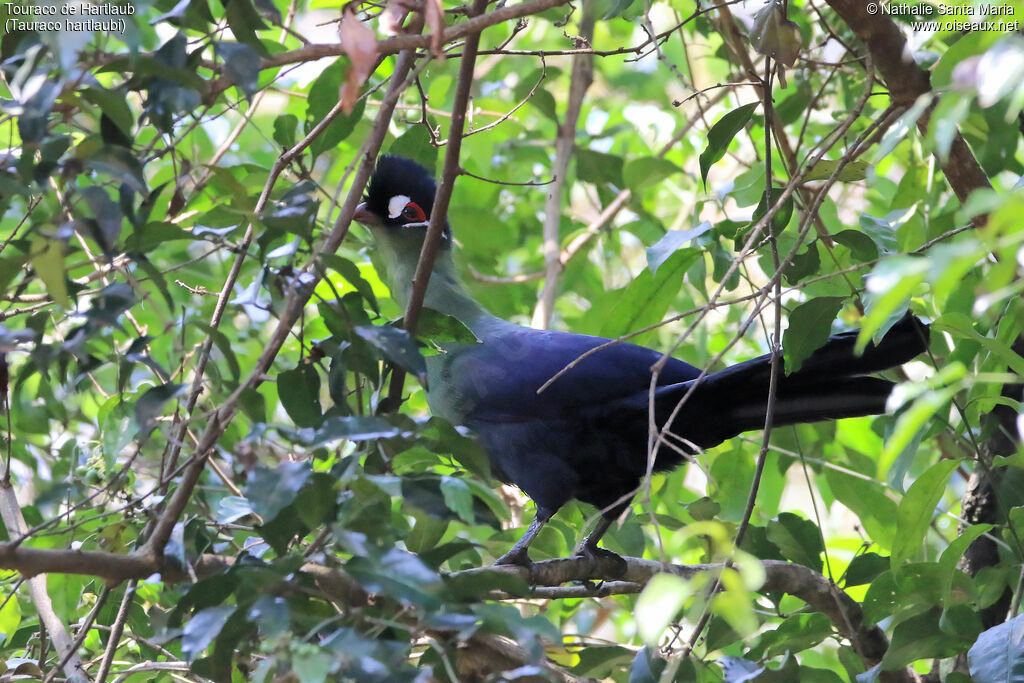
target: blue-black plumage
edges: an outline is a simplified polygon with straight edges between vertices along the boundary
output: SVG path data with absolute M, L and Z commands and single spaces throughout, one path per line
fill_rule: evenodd
M 428 400 L 432 412 L 469 428 L 487 451 L 496 476 L 521 488 L 537 505 L 537 516 L 524 536 L 498 563 L 528 563 L 527 547 L 543 524 L 565 503 L 576 498 L 602 510 L 602 520 L 580 547 L 580 553 L 598 554 L 597 541 L 626 506 L 648 469 L 651 371 L 662 353 L 629 343 L 615 343 L 584 358 L 539 393 L 545 383 L 583 354 L 607 343 L 607 338 L 526 328 L 490 315 L 461 287 L 453 261 L 450 229 L 447 224 L 424 305 L 460 319 L 481 341 L 476 344 L 453 344 L 428 360 L 429 379 Z M 906 362 L 927 349 L 928 327 L 909 315 L 861 355 L 853 353 L 857 332 L 837 333 L 805 361 L 799 372 L 780 376 L 773 423 L 778 426 L 883 413 L 894 383 L 871 375 Z M 678 359 L 668 358 L 657 378 L 653 402 L 655 423 L 662 428 L 685 396 L 686 400 L 668 429 L 677 448 L 659 447 L 654 472 L 675 468 L 684 460 L 684 453 L 712 447 L 743 432 L 764 427 L 772 358 L 765 355 L 701 377 L 701 370 Z M 392 294 L 403 307 L 407 302 L 435 193 L 434 179 L 421 165 L 402 157 L 381 156 L 356 219 L 371 228 Z

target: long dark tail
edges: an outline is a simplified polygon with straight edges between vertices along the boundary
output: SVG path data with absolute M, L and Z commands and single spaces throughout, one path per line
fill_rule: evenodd
M 853 353 L 858 332 L 847 332 L 830 337 L 826 344 L 805 360 L 800 370 L 787 376 L 783 369 L 780 373 L 773 424 L 779 426 L 883 413 L 894 383 L 880 378 L 864 376 L 903 364 L 926 350 L 929 336 L 929 327 L 909 314 L 891 328 L 878 344 L 869 345 L 859 357 Z M 668 421 L 678 401 L 697 383 L 672 425 L 671 431 L 701 448 L 708 448 L 746 431 L 764 428 L 772 358 L 767 355 L 726 368 L 696 381 L 662 387 L 657 391 L 656 414 L 659 426 Z

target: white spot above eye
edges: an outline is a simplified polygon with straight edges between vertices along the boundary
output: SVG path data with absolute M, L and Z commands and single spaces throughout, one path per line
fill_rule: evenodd
M 389 218 L 395 218 L 399 216 L 410 201 L 410 197 L 403 195 L 396 195 L 389 200 L 388 207 L 388 212 Z

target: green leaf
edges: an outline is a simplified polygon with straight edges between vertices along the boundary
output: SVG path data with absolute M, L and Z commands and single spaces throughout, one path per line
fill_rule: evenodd
M 214 54 L 224 60 L 224 74 L 249 98 L 256 93 L 261 66 L 259 52 L 248 44 L 214 41 Z
M 68 290 L 65 275 L 65 266 L 64 245 L 62 241 L 45 237 L 37 234 L 32 240 L 31 251 L 31 265 L 44 284 L 47 292 L 57 304 L 65 308 L 69 306 Z
M 850 229 L 852 230 L 844 230 L 832 236 L 833 241 L 848 248 L 855 259 L 862 262 L 867 261 L 871 261 L 878 258 L 879 252 L 878 248 L 875 243 L 869 236 L 862 232 Z
M 891 548 L 894 531 L 893 521 L 896 515 L 897 503 L 887 496 L 883 485 L 869 477 L 860 477 L 827 466 L 824 471 L 829 487 L 836 498 L 858 516 L 872 540 L 887 550 Z
M 222 355 L 227 365 L 232 385 L 236 386 L 240 378 L 240 367 L 234 349 L 230 340 L 220 329 L 214 328 L 202 322 L 196 322 L 196 326 L 200 329 L 212 339 L 216 347 Z
M 164 275 L 144 254 L 133 252 L 130 255 L 134 261 L 147 276 L 161 294 L 170 311 L 174 311 L 174 302 L 167 285 Z
M 641 157 L 625 163 L 622 172 L 622 177 L 625 184 L 635 195 L 645 188 L 653 186 L 674 174 L 682 172 L 680 168 L 671 162 L 661 157 Z
M 111 145 L 102 148 L 86 157 L 82 160 L 86 169 L 102 173 L 117 181 L 125 183 L 135 191 L 144 194 L 148 193 L 146 181 L 142 165 L 132 152 L 124 147 Z
M 602 336 L 613 338 L 636 331 L 661 320 L 668 308 L 678 295 L 686 272 L 701 255 L 699 250 L 691 248 L 677 250 L 658 270 L 657 276 L 646 269 L 625 287 L 608 292 L 597 298 L 593 306 L 584 317 L 582 325 L 585 331 Z M 642 338 L 631 340 L 636 343 L 642 343 Z
M 258 598 L 252 604 L 247 614 L 248 619 L 258 625 L 261 638 L 273 639 L 288 632 L 288 627 L 291 622 L 291 610 L 285 598 L 269 595 L 265 595 Z
M 0 292 L 5 292 L 10 284 L 22 271 L 26 258 L 18 256 L 7 258 L 0 258 Z
M 121 282 L 115 282 L 103 288 L 91 302 L 89 310 L 86 314 L 87 319 L 99 325 L 107 325 L 121 329 L 120 319 L 121 315 L 131 308 L 137 301 L 134 291 L 128 284 Z
M 875 334 L 901 317 L 914 290 L 924 281 L 928 271 L 928 262 L 924 259 L 906 256 L 895 256 L 883 260 L 877 264 L 867 279 L 866 286 L 868 293 L 865 297 L 865 313 L 856 345 L 856 351 L 860 354 Z
M 890 564 L 889 558 L 873 552 L 866 552 L 855 557 L 848 566 L 844 576 L 844 588 L 856 586 L 870 584 L 874 579 L 889 568 Z
M 221 605 L 204 609 L 194 615 L 184 627 L 181 646 L 182 652 L 188 661 L 193 661 L 208 647 L 219 634 L 230 616 L 234 613 L 236 608 L 232 606 Z
M 327 652 L 312 652 L 293 659 L 292 668 L 300 683 L 321 683 L 327 679 L 329 674 L 339 666 L 340 660 L 335 654 Z
M 302 363 L 296 368 L 280 372 L 276 381 L 279 398 L 285 410 L 296 425 L 300 427 L 313 427 L 320 423 L 322 412 L 319 396 L 321 383 L 319 374 L 313 365 Z
M 692 592 L 689 582 L 678 576 L 666 573 L 657 573 L 647 584 L 637 599 L 634 612 L 637 632 L 642 641 L 651 647 L 656 644 L 666 628 L 674 619 Z
M 229 524 L 249 515 L 253 514 L 252 506 L 249 501 L 245 498 L 237 496 L 226 496 L 218 502 L 215 518 L 218 523 L 223 524 Z
M 954 572 L 959 561 L 970 545 L 978 538 L 992 529 L 995 525 L 987 524 L 974 524 L 964 529 L 942 552 L 939 559 L 939 564 L 943 566 L 948 572 Z
M 772 187 L 770 200 L 767 191 L 763 192 L 757 206 L 754 211 L 750 222 L 746 229 L 740 231 L 737 237 L 742 240 L 746 239 L 750 229 L 759 222 L 778 201 L 785 190 L 779 187 Z M 791 195 L 782 204 L 773 216 L 769 228 L 773 234 L 778 235 L 782 233 L 788 225 L 794 211 L 794 202 Z
M 975 327 L 975 322 L 969 317 L 961 313 L 946 313 L 934 321 L 933 328 L 937 331 L 948 332 L 955 338 L 962 340 L 970 340 L 979 344 L 1002 364 L 1009 366 L 1011 370 L 1019 374 L 1024 374 L 1024 359 L 1013 350 L 1010 345 L 1002 340 L 980 334 Z
M 845 297 L 817 297 L 798 305 L 789 315 L 789 324 L 783 335 L 783 346 L 785 371 L 787 375 L 799 370 L 805 360 L 815 351 L 823 346 L 830 335 L 832 324 L 845 302 Z
M 705 221 L 696 227 L 689 230 L 668 230 L 657 243 L 646 250 L 648 267 L 652 274 L 657 274 L 658 268 L 684 245 L 708 231 L 712 227 L 710 222 Z
M 186 385 L 175 383 L 167 383 L 148 389 L 136 402 L 134 408 L 135 421 L 143 435 L 147 435 L 150 431 L 156 427 L 156 419 L 162 412 L 164 405 L 178 396 L 184 391 Z
M 863 212 L 859 219 L 859 224 L 864 234 L 869 237 L 876 246 L 877 250 L 883 255 L 896 253 L 900 251 L 896 235 L 897 226 L 893 225 L 886 217 L 880 218 Z
M 956 384 L 926 392 L 917 398 L 910 407 L 899 415 L 894 429 L 886 441 L 879 460 L 884 463 L 893 463 L 907 449 L 916 443 L 934 415 L 948 408 L 949 403 L 960 388 Z M 892 479 L 892 481 L 902 481 L 902 476 L 898 479 Z
M 305 130 L 307 134 L 313 130 L 337 104 L 340 88 L 350 65 L 348 58 L 340 57 L 321 73 L 310 87 L 307 103 Z M 314 158 L 323 152 L 336 148 L 340 142 L 348 137 L 362 117 L 366 102 L 365 97 L 357 102 L 351 114 L 339 113 L 311 144 L 310 149 Z
M 968 662 L 970 673 L 975 683 L 1005 683 L 1024 680 L 1024 615 L 1017 615 L 1011 619 L 985 631 L 979 636 L 968 652 Z
M 961 35 L 944 50 L 940 58 L 931 68 L 931 79 L 932 87 L 936 89 L 945 89 L 952 85 L 952 78 L 954 70 L 957 66 L 972 56 L 981 55 L 999 36 L 999 32 L 971 31 Z M 962 99 L 970 99 L 961 92 L 956 93 Z
M 601 18 L 603 20 L 607 20 L 616 18 L 622 15 L 634 4 L 635 0 L 610 0 L 607 6 L 607 10 Z
M 298 118 L 294 114 L 286 113 L 276 117 L 273 124 L 273 138 L 283 149 L 288 149 L 294 146 L 296 142 L 296 132 L 298 124 Z
M 943 659 L 963 652 L 971 641 L 960 636 L 950 635 L 942 631 L 939 625 L 940 610 L 936 608 L 925 613 L 914 616 L 898 624 L 895 628 L 888 648 L 881 663 L 883 670 L 892 670 L 904 667 L 915 661 L 922 659 Z M 1003 678 L 998 680 L 1011 680 Z
M 865 161 L 853 161 L 846 164 L 838 174 L 837 179 L 842 182 L 854 182 L 864 180 L 866 176 L 866 172 L 869 167 L 869 163 Z M 828 160 L 822 159 L 817 161 L 804 178 L 804 182 L 827 179 L 834 173 L 840 162 L 835 160 Z
M 389 326 L 358 326 L 354 329 L 358 335 L 383 354 L 386 359 L 402 368 L 417 378 L 424 386 L 427 382 L 427 373 L 425 360 L 417 347 L 414 339 L 404 330 Z
M 316 448 L 342 439 L 356 442 L 382 438 L 391 438 L 400 435 L 400 429 L 380 417 L 372 416 L 334 416 L 323 420 L 322 424 L 314 430 L 304 429 L 296 431 L 279 430 L 291 441 L 309 448 Z
M 440 576 L 428 567 L 416 556 L 398 548 L 389 548 L 377 562 L 364 557 L 355 557 L 346 564 L 346 570 L 356 578 L 369 592 L 380 592 L 398 598 L 404 602 L 426 606 L 436 605 L 436 599 L 432 594 L 443 585 Z
M 325 472 L 315 472 L 309 482 L 303 486 L 300 494 L 302 503 L 295 506 L 295 510 L 298 517 L 308 529 L 316 529 L 335 520 L 337 513 L 337 478 Z
M 747 657 L 758 659 L 781 656 L 787 652 L 798 652 L 812 648 L 832 635 L 832 624 L 826 615 L 818 613 L 798 614 L 788 617 L 774 630 L 763 633 L 757 646 L 747 653 Z
M 0 635 L 2 638 L 1 642 L 6 644 L 17 631 L 20 624 L 22 615 L 19 601 L 15 595 L 10 595 L 5 601 L 4 605 L 0 610 Z
M 776 519 L 770 521 L 767 526 L 767 538 L 778 547 L 786 558 L 820 572 L 823 566 L 821 555 L 823 548 L 821 534 L 817 525 L 792 513 L 780 513 Z
M 244 493 L 251 506 L 252 510 L 262 518 L 264 524 L 276 518 L 281 511 L 295 501 L 300 491 L 313 474 L 310 465 L 305 462 L 284 462 L 274 469 L 258 466 L 251 471 L 244 489 Z
M 727 113 L 712 126 L 708 133 L 708 145 L 700 155 L 699 160 L 701 175 L 705 188 L 708 172 L 711 166 L 722 158 L 725 154 L 729 145 L 744 127 L 750 119 L 759 102 L 753 102 L 741 106 Z
M 104 115 L 108 117 L 119 129 L 126 136 L 133 137 L 134 119 L 124 93 L 106 89 L 97 85 L 79 90 L 84 99 L 99 107 Z
M 900 503 L 897 512 L 897 532 L 894 539 L 891 557 L 891 564 L 894 569 L 910 558 L 921 549 L 926 534 L 935 512 L 935 508 L 945 492 L 950 474 L 957 468 L 958 460 L 942 460 L 933 465 L 914 481 Z
M 371 285 L 362 275 L 358 266 L 353 262 L 336 254 L 322 254 L 321 258 L 325 266 L 329 267 L 343 277 L 370 305 L 374 311 L 379 311 L 378 304 Z
M 474 524 L 475 520 L 473 512 L 473 499 L 471 491 L 466 482 L 457 477 L 445 476 L 441 478 L 440 489 L 447 507 L 456 513 L 466 524 Z
M 575 153 L 577 165 L 577 176 L 580 181 L 598 184 L 610 184 L 618 188 L 623 187 L 624 183 L 623 179 L 624 161 L 621 157 L 585 149 L 577 149 Z
M 659 656 L 652 646 L 645 646 L 637 652 L 632 661 L 629 674 L 629 683 L 658 683 L 667 665 L 667 660 Z
M 225 16 L 233 34 L 237 40 L 249 46 L 258 54 L 264 56 L 268 54 L 266 47 L 262 44 L 255 32 L 267 28 L 250 0 L 233 0 L 225 5 Z
M 419 339 L 428 340 L 437 343 L 455 342 L 465 344 L 475 344 L 481 342 L 465 324 L 456 317 L 441 313 L 434 309 L 425 306 L 421 311 L 420 319 L 417 326 L 416 335 Z
M 610 646 L 592 646 L 583 648 L 577 652 L 578 659 L 576 664 L 572 667 L 571 672 L 577 676 L 599 679 L 609 678 L 615 672 L 621 669 L 633 659 L 635 655 L 633 650 L 622 646 L 612 645 Z
M 821 261 L 816 241 L 808 245 L 806 250 L 795 255 L 789 265 L 785 266 L 783 270 L 786 283 L 790 285 L 794 285 L 805 278 L 818 273 Z
M 239 395 L 239 403 L 245 415 L 251 420 L 256 423 L 265 423 L 267 419 L 266 406 L 266 401 L 264 397 L 260 392 L 250 388 L 244 388 Z

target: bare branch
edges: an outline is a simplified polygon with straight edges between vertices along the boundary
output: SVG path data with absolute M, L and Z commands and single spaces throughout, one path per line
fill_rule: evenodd
M 568 101 L 564 119 L 559 127 L 555 143 L 556 153 L 552 170 L 553 180 L 547 195 L 544 212 L 543 237 L 546 276 L 530 324 L 537 329 L 545 329 L 550 325 L 560 274 L 564 267 L 560 260 L 560 229 L 563 189 L 566 185 L 569 163 L 574 153 L 577 124 L 581 112 L 583 99 L 593 80 L 593 56 L 589 54 L 574 55 L 569 90 Z M 579 36 L 589 44 L 593 38 L 596 11 L 593 2 L 583 2 Z
M 460 173 L 459 157 L 464 133 L 467 107 L 474 78 L 475 54 L 479 44 L 480 32 L 469 34 L 465 42 L 463 59 L 460 66 L 442 177 L 436 191 L 429 223 L 412 282 L 412 287 L 404 317 L 404 327 L 411 335 L 415 332 L 447 217 L 448 209 L 455 181 Z M 387 398 L 381 408 L 384 412 L 396 410 L 400 406 L 406 371 L 400 368 L 394 367 Z M 474 0 L 471 12 L 476 16 L 486 8 L 487 0 Z
M 47 589 L 46 577 L 38 572 L 23 572 L 32 577 L 27 580 L 29 594 L 38 614 L 40 623 L 45 629 L 56 648 L 57 653 L 61 660 L 63 670 L 69 681 L 83 681 L 88 680 L 82 661 L 77 652 L 76 647 L 64 624 L 54 611 Z M 14 491 L 9 480 L 0 481 L 0 516 L 10 536 L 15 537 L 22 535 L 27 527 Z M 14 552 L 31 552 L 33 549 L 15 547 Z M 39 552 L 62 552 L 60 551 L 35 551 Z M 9 542 L 2 546 L 11 546 Z

